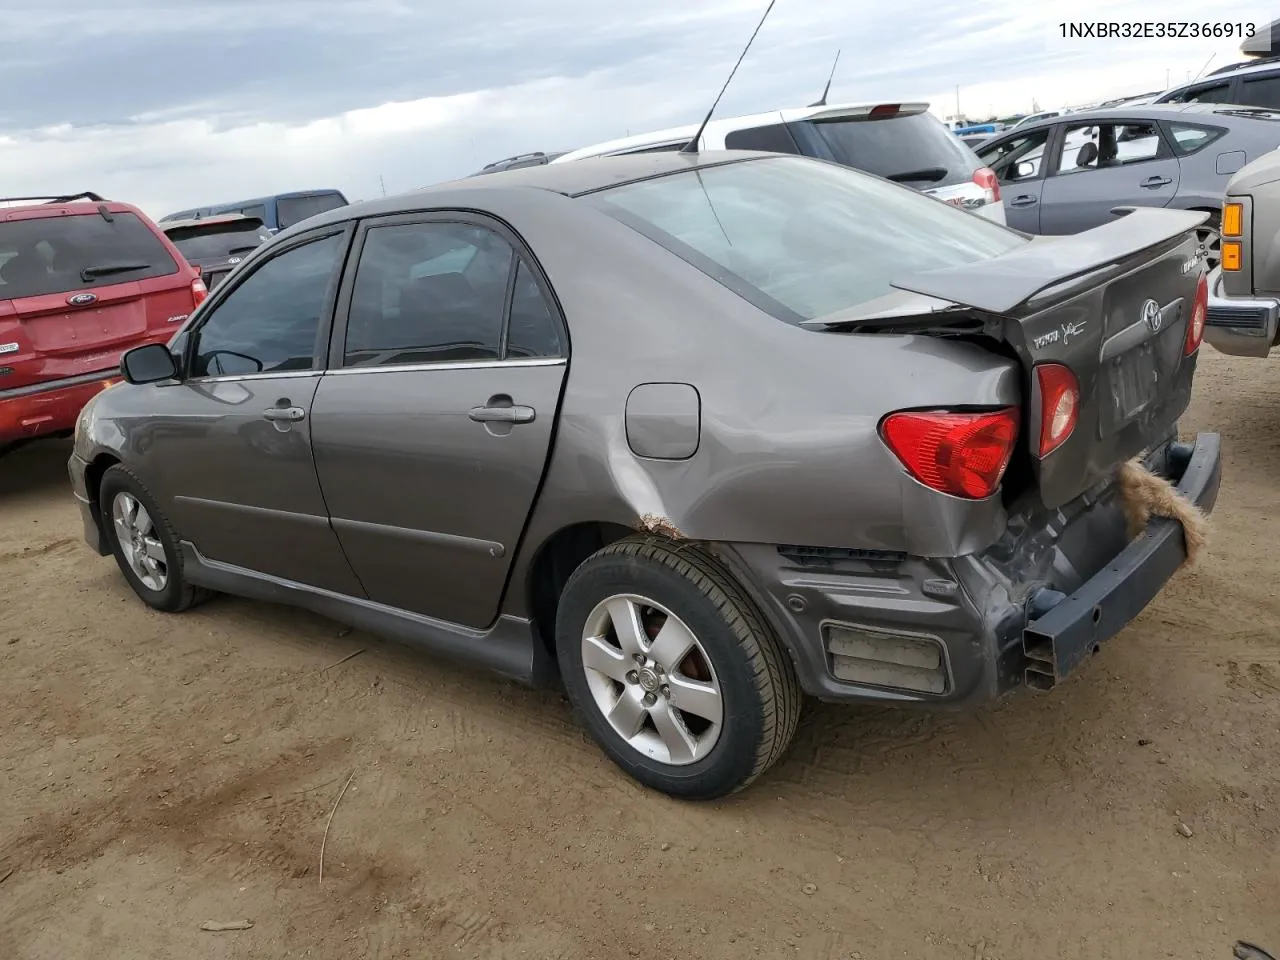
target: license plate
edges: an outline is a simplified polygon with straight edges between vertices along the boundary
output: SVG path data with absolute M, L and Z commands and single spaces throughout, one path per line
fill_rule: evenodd
M 1118 426 L 1129 421 L 1158 399 L 1159 391 L 1159 378 L 1153 344 L 1149 341 L 1128 351 L 1112 362 L 1110 380 L 1113 405 L 1113 422 Z

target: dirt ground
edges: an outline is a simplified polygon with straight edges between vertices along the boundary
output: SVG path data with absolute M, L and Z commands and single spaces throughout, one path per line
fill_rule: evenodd
M 133 597 L 110 559 L 98 559 L 83 545 L 65 474 L 66 443 L 35 444 L 0 462 L 0 958 L 91 958 L 691 958 L 1227 958 L 1237 937 L 1280 951 L 1280 744 L 1280 520 L 1280 370 L 1275 361 L 1228 360 L 1206 348 L 1188 428 L 1221 430 L 1228 460 L 1209 553 L 1086 668 L 1056 691 L 957 716 L 811 705 L 789 759 L 744 794 L 717 805 L 686 805 L 644 792 L 620 775 L 578 731 L 559 695 L 524 690 L 286 609 L 223 597 L 177 618 L 151 613 Z M 200 924 L 243 920 L 252 929 L 206 933 Z M 319 878 L 325 822 L 349 777 L 329 831 Z

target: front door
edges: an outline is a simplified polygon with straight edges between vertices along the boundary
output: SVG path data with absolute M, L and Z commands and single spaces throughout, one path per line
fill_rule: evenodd
M 1052 125 L 999 140 L 996 144 L 979 150 L 981 162 L 995 173 L 999 182 L 1008 226 L 1035 235 L 1041 232 L 1041 198 L 1047 166 L 1048 146 Z
M 315 471 L 311 445 L 311 416 L 323 365 L 342 256 L 349 244 L 350 232 L 341 226 L 300 238 L 231 283 L 183 338 L 186 372 L 181 382 L 153 386 L 154 405 L 149 429 L 138 441 L 161 452 L 145 457 L 149 483 L 166 504 L 180 538 L 191 541 L 204 557 L 289 581 L 354 595 L 363 594 L 331 528 Z
M 356 236 L 357 269 L 344 285 L 329 372 L 321 382 L 313 408 L 312 427 L 317 469 L 335 532 L 372 600 L 457 624 L 483 629 L 496 618 L 509 570 L 546 466 L 566 365 L 566 338 L 545 281 L 512 233 L 479 217 L 412 215 L 375 220 Z
M 1120 120 L 1104 123 L 1094 121 L 1065 124 L 1060 157 L 1056 170 L 1045 182 L 1041 204 L 1041 232 L 1047 234 L 1071 234 L 1096 227 L 1115 219 L 1114 208 L 1120 206 L 1162 207 L 1168 205 L 1177 193 L 1180 176 L 1179 162 L 1154 123 Z

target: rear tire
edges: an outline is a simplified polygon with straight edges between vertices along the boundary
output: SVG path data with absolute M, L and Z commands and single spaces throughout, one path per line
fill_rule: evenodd
M 565 689 L 579 719 L 614 763 L 643 785 L 681 799 L 710 800 L 741 790 L 773 765 L 791 744 L 801 709 L 801 691 L 786 652 L 770 627 L 734 580 L 704 550 L 654 537 L 628 537 L 596 552 L 575 570 L 562 592 L 557 613 L 556 644 Z
M 209 592 L 188 584 L 183 576 L 181 555 L 176 534 L 147 489 L 124 466 L 116 464 L 104 472 L 99 489 L 99 502 L 104 536 L 126 580 L 137 595 L 152 608 L 165 612 L 182 612 L 210 596 Z

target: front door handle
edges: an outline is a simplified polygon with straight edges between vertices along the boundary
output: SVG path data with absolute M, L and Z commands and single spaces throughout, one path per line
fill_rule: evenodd
M 297 422 L 305 419 L 305 412 L 302 408 L 294 406 L 288 406 L 286 407 L 272 407 L 264 411 L 263 418 L 269 421 L 278 421 Z
M 470 409 L 469 416 L 473 421 L 485 423 L 498 423 L 521 424 L 533 422 L 536 416 L 536 411 L 532 407 L 520 405 L 508 406 L 478 406 Z
M 1152 176 L 1141 182 L 1141 186 L 1145 188 L 1155 188 L 1170 184 L 1172 182 L 1171 178 L 1156 175 Z
M 1020 195 L 1009 202 L 1009 206 L 1014 207 L 1026 207 L 1034 205 L 1039 201 L 1034 195 Z

